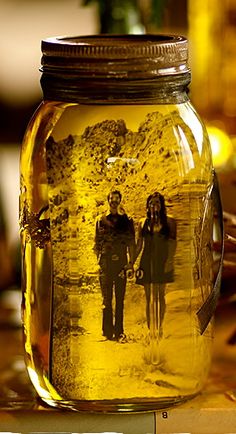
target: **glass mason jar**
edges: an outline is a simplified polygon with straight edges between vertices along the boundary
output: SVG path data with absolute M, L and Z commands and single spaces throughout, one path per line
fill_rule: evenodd
M 210 367 L 212 336 L 212 316 L 216 295 L 213 278 L 212 230 L 213 222 L 213 173 L 211 151 L 205 128 L 189 100 L 187 89 L 190 79 L 187 42 L 184 37 L 153 35 L 101 36 L 50 38 L 42 42 L 42 86 L 44 99 L 29 124 L 22 147 L 21 164 L 20 221 L 21 226 L 24 342 L 29 375 L 40 397 L 50 405 L 90 411 L 137 411 L 163 408 L 195 396 L 204 385 Z

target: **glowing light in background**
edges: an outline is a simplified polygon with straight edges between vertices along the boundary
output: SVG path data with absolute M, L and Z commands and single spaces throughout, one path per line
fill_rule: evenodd
M 217 167 L 221 167 L 225 165 L 233 153 L 233 145 L 231 140 L 227 134 L 221 129 L 217 127 L 213 126 L 207 126 L 207 130 L 209 137 L 212 150 L 213 162 L 214 166 Z

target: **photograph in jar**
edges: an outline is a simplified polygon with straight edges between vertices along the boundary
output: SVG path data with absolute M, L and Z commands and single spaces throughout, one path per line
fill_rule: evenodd
M 60 395 L 65 399 L 90 400 L 156 398 L 164 396 L 176 396 L 179 390 L 195 390 L 195 380 L 190 372 L 200 371 L 199 356 L 207 345 L 205 337 L 199 335 L 196 312 L 209 290 L 209 282 L 203 285 L 193 272 L 196 261 L 196 233 L 203 206 L 202 198 L 207 190 L 208 180 L 201 179 L 204 168 L 199 156 L 199 151 L 190 128 L 179 115 L 178 111 L 172 111 L 170 115 L 148 107 L 144 116 L 137 119 L 136 129 L 128 127 L 129 114 L 122 106 L 122 112 L 127 114 L 125 120 L 118 118 L 116 112 L 111 120 L 113 107 L 109 107 L 109 118 L 92 123 L 81 132 L 66 135 L 60 140 L 53 131 L 46 144 L 46 154 L 53 269 L 53 293 L 51 323 L 50 380 Z M 83 117 L 83 107 L 71 107 L 77 120 Z M 104 108 L 96 107 L 96 118 L 104 116 Z M 191 156 L 183 165 L 182 152 Z M 207 233 L 204 242 L 208 243 L 211 234 Z M 176 139 L 180 130 L 182 143 Z M 180 127 L 173 127 L 173 118 Z M 209 363 L 207 355 L 203 363 Z M 159 271 L 153 274 L 153 267 Z

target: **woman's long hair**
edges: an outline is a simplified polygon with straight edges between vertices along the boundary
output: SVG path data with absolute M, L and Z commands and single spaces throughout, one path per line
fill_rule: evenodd
M 167 214 L 166 209 L 164 196 L 158 192 L 154 192 L 154 193 L 148 196 L 146 204 L 147 214 L 147 219 L 151 222 L 151 218 L 150 205 L 149 206 L 150 202 L 153 198 L 159 197 L 158 198 L 160 202 L 160 209 L 159 214 L 160 222 L 162 226 L 160 232 L 168 238 L 169 236 L 170 229 L 167 220 Z M 150 232 L 153 233 L 153 225 L 152 222 L 150 226 Z

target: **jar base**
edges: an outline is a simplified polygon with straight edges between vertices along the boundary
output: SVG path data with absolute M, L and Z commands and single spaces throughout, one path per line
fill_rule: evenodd
M 66 409 L 74 411 L 92 413 L 128 413 L 151 412 L 168 408 L 178 405 L 192 399 L 197 396 L 199 392 L 191 395 L 164 398 L 152 400 L 151 399 L 143 400 L 142 401 L 133 399 L 124 401 L 123 400 L 101 401 L 89 401 L 67 400 L 58 400 L 48 399 L 42 398 L 43 402 L 52 407 L 60 409 Z

